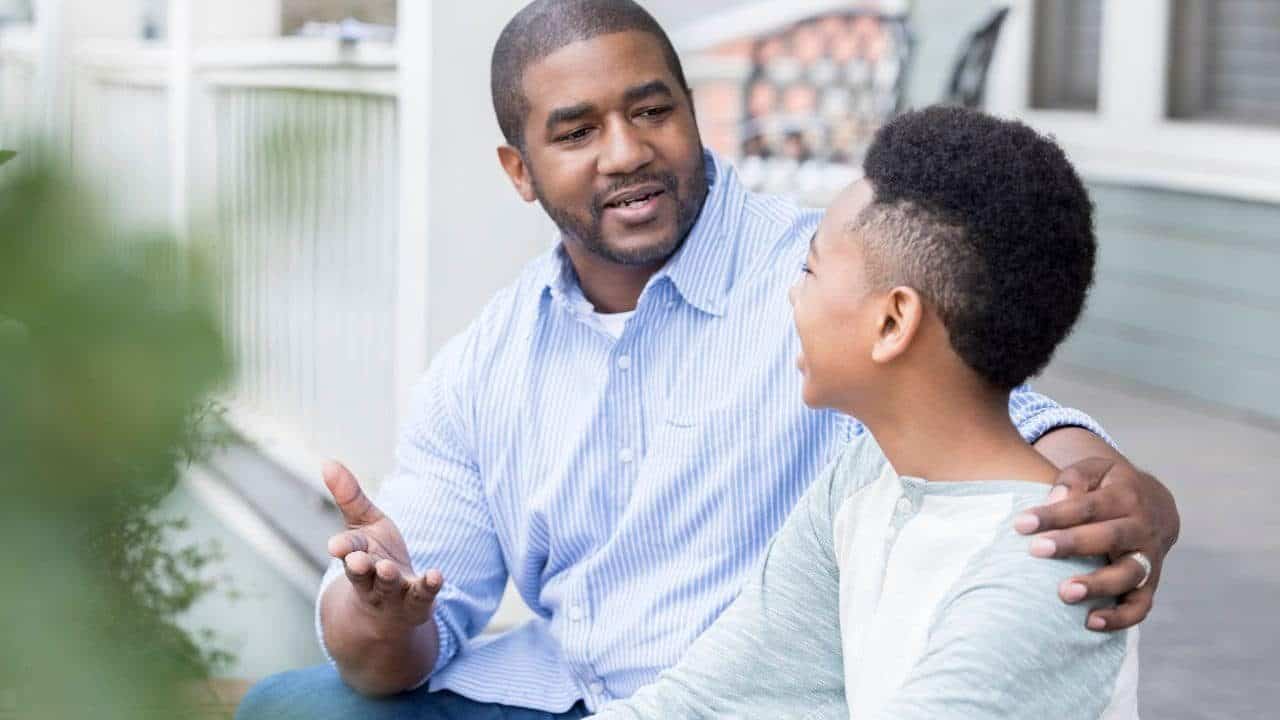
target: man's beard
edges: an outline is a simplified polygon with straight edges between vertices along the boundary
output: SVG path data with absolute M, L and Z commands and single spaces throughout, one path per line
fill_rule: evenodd
M 641 266 L 667 260 L 680 248 L 697 219 L 707 194 L 707 185 L 704 159 L 698 166 L 693 176 L 682 181 L 672 173 L 640 173 L 614 182 L 608 189 L 593 196 L 589 220 L 580 217 L 566 208 L 554 205 L 544 195 L 535 175 L 533 179 L 533 189 L 538 200 L 563 234 L 577 241 L 590 252 L 610 262 L 628 266 Z M 606 199 L 616 193 L 647 183 L 660 184 L 676 203 L 676 226 L 670 237 L 652 245 L 633 249 L 623 249 L 612 246 L 605 241 L 602 230 Z

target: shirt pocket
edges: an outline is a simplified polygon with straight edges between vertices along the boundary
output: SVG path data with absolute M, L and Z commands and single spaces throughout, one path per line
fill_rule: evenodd
M 670 412 L 658 428 L 651 452 L 659 460 L 669 465 L 673 473 L 702 472 L 742 471 L 748 468 L 751 456 L 759 451 L 763 443 L 769 442 L 763 435 L 764 429 L 760 426 L 755 412 L 748 406 L 736 404 L 708 409 L 701 412 L 676 411 Z

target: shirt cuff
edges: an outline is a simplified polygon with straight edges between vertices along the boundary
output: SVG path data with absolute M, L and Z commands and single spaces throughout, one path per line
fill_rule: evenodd
M 1051 431 L 1067 427 L 1078 427 L 1093 433 L 1115 449 L 1120 450 L 1114 440 L 1099 423 L 1086 413 L 1072 408 L 1058 407 L 1050 407 L 1039 411 L 1023 419 L 1018 426 L 1019 431 L 1028 443 L 1033 444 Z
M 327 648 L 324 638 L 321 611 L 321 600 L 328 587 L 343 573 L 342 562 L 336 559 L 331 561 L 330 565 L 322 579 L 318 590 L 315 604 L 314 621 L 316 635 L 319 646 L 327 662 L 336 669 L 336 662 Z
M 456 636 L 445 621 L 444 614 L 441 608 L 437 606 L 433 614 L 433 619 L 437 628 L 438 638 L 438 651 L 432 674 L 433 675 L 441 671 L 454 657 L 457 653 L 459 648 Z

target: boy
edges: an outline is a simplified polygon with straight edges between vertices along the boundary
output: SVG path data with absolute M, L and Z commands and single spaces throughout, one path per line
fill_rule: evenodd
M 1057 471 L 1022 440 L 1005 410 L 1010 390 L 1041 370 L 1078 318 L 1091 282 L 1096 248 L 1088 194 L 1059 147 L 1023 125 L 956 108 L 933 108 L 900 116 L 880 131 L 867 154 L 865 179 L 848 188 L 829 210 L 814 238 L 803 276 L 791 292 L 807 404 L 853 414 L 871 431 L 846 449 L 800 502 L 741 596 L 693 646 L 679 665 L 630 699 L 607 707 L 602 717 L 937 718 L 1053 717 L 1060 718 L 1136 717 L 1136 632 L 1099 635 L 1083 628 L 1090 607 L 1055 603 L 1050 590 L 1073 575 L 1101 566 L 1101 560 L 1042 561 L 1031 557 L 1013 526 L 1015 516 L 1045 500 Z M 825 652 L 837 636 L 842 664 Z

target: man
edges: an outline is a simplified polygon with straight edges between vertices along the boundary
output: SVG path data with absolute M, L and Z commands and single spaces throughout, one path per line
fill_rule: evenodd
M 854 419 L 802 406 L 787 294 L 821 214 L 742 189 L 731 168 L 702 149 L 691 98 L 677 56 L 657 22 L 630 0 L 537 0 L 515 16 L 498 39 L 492 67 L 493 102 L 505 139 L 498 158 L 523 200 L 540 202 L 563 233 L 560 247 L 531 263 L 514 284 L 496 296 L 469 329 L 446 345 L 415 392 L 413 418 L 402 431 L 397 468 L 374 505 L 342 466 L 327 466 L 324 476 L 351 529 L 329 541 L 336 563 L 321 592 L 317 619 L 323 643 L 336 665 L 276 676 L 254 689 L 240 710 L 243 718 L 272 717 L 577 717 L 634 692 L 672 664 L 730 601 L 789 511 L 839 445 L 861 431 Z M 1020 530 L 1041 532 L 1032 549 L 1045 556 L 1110 555 L 1116 562 L 1059 589 L 1064 601 L 1118 595 L 1118 606 L 1089 615 L 1091 628 L 1122 629 L 1141 621 L 1149 608 L 1163 557 L 1176 538 L 1179 520 L 1169 492 L 1111 450 L 1090 418 L 1022 389 L 1011 395 L 1010 414 L 1025 438 L 1063 471 L 1059 496 L 1072 498 L 1038 510 Z M 477 641 L 510 578 L 538 617 L 510 633 Z

